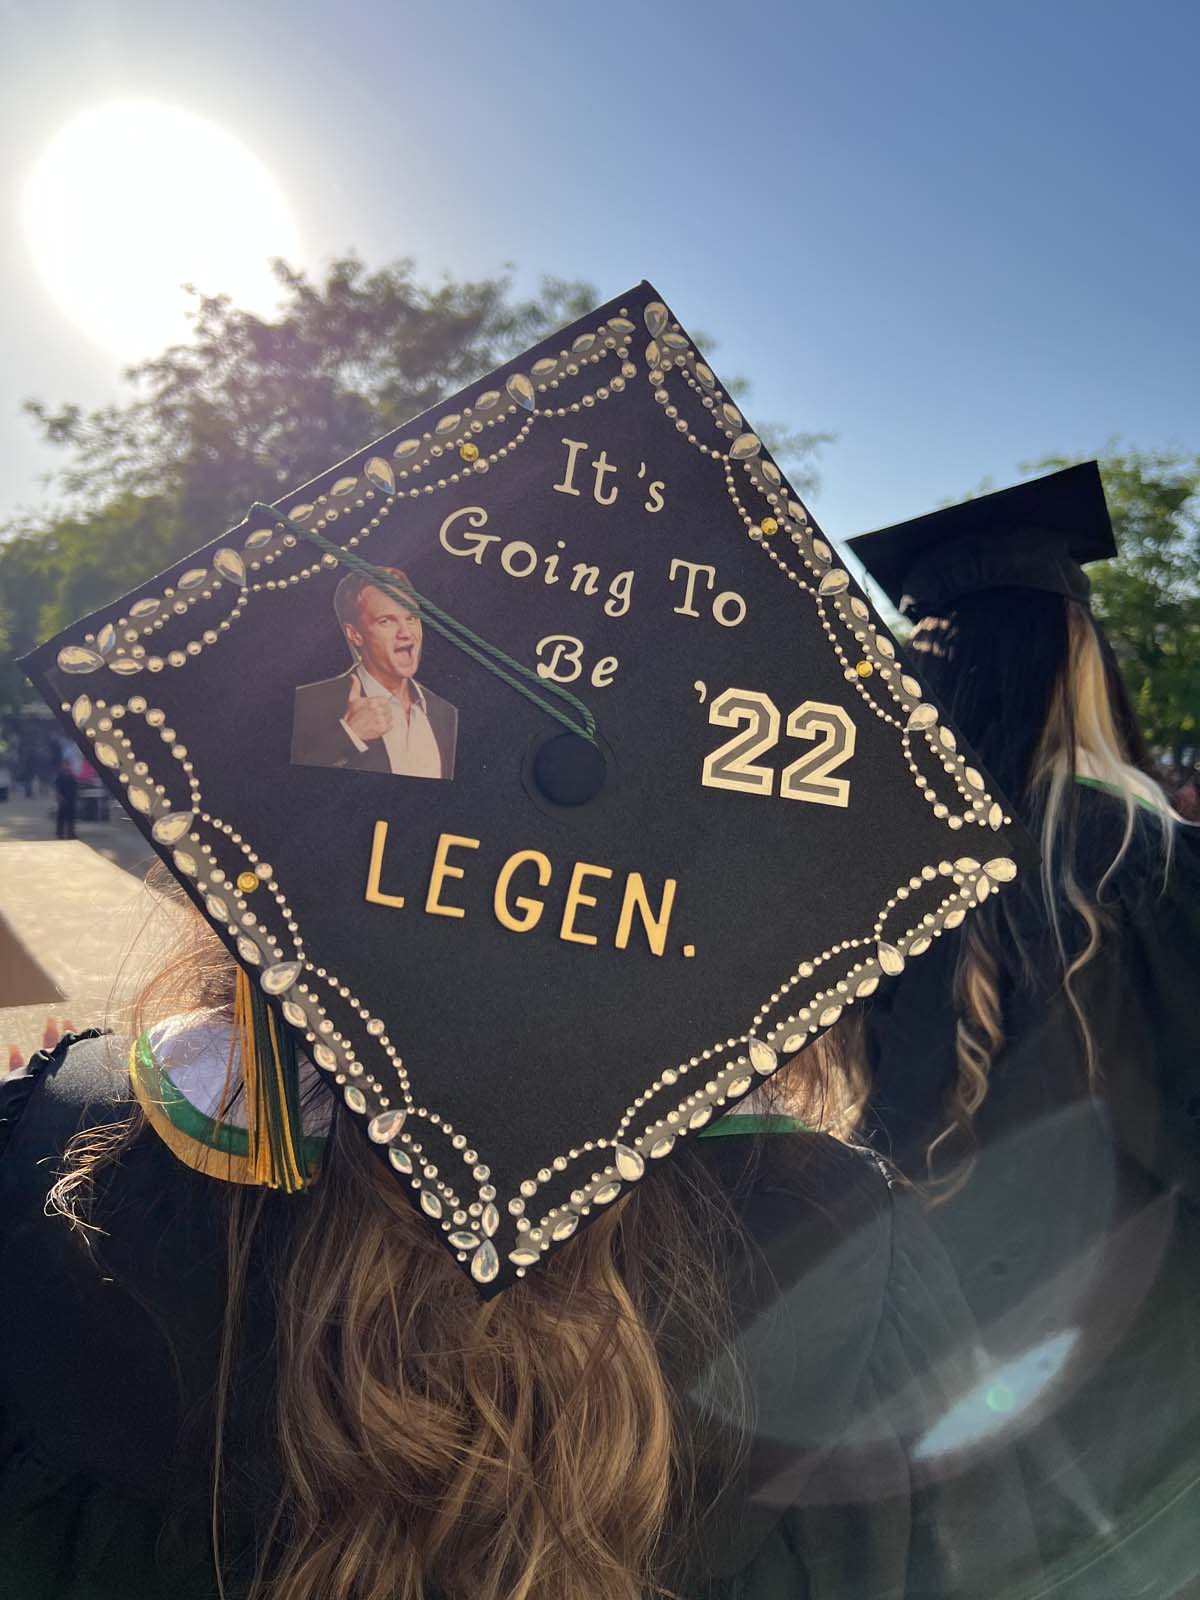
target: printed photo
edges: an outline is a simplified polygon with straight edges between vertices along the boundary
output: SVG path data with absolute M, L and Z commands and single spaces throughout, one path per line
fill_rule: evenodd
M 354 659 L 348 671 L 333 678 L 297 687 L 294 698 L 291 760 L 293 764 L 359 770 L 430 779 L 453 778 L 457 737 L 458 709 L 419 680 L 424 628 L 417 613 L 358 573 L 343 576 L 334 594 L 335 616 Z M 406 587 L 412 587 L 403 570 L 382 568 Z

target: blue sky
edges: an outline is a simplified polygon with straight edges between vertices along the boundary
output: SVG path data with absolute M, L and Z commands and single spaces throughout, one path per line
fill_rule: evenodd
M 426 274 L 486 275 L 514 262 L 522 288 L 545 272 L 590 279 L 604 299 L 649 276 L 685 322 L 715 336 L 717 369 L 751 377 L 750 415 L 833 432 L 813 509 L 836 538 L 916 513 L 1052 451 L 1097 453 L 1112 436 L 1146 447 L 1200 448 L 1196 63 L 1200 53 L 1200 6 L 1156 0 L 806 4 L 561 3 L 481 4 L 210 0 L 203 7 L 171 0 L 0 0 L 0 51 L 7 65 L 0 158 L 0 295 L 5 310 L 0 383 L 0 517 L 39 498 L 38 476 L 52 461 L 17 410 L 24 395 L 98 403 L 119 393 L 119 366 L 64 322 L 34 274 L 16 218 L 20 187 L 46 141 L 79 110 L 115 99 L 149 98 L 190 109 L 232 130 L 271 168 L 293 202 L 308 267 L 351 245 L 372 263 L 410 254 Z

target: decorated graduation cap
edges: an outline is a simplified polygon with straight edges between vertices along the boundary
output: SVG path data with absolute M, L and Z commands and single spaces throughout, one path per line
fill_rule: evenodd
M 935 614 L 964 595 L 1000 587 L 1032 588 L 1086 602 L 1091 588 L 1082 565 L 1117 554 L 1098 464 L 1093 460 L 851 539 L 848 543 L 870 575 L 879 582 L 895 606 L 914 620 Z
M 293 1050 L 303 1051 L 453 1256 L 487 1294 L 536 1269 L 581 1228 L 711 1123 L 1015 876 L 1026 848 L 989 783 L 940 714 L 733 399 L 653 287 L 643 284 L 220 535 L 172 569 L 38 649 L 25 664 L 56 713 L 239 963 L 244 1058 L 260 1057 L 248 1097 L 272 1135 L 260 1143 L 259 1181 L 299 1185 Z

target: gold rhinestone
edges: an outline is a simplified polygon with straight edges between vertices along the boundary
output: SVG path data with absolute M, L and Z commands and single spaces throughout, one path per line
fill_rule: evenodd
M 761 532 L 764 537 L 771 537 L 777 533 L 779 525 L 776 519 L 772 517 L 766 517 L 761 520 L 759 525 Z
M 244 894 L 251 894 L 261 885 L 257 875 L 252 872 L 242 872 L 236 880 L 238 890 Z
M 863 659 L 857 662 L 855 668 L 856 674 L 861 678 L 868 678 L 874 673 L 874 665 L 868 660 Z
M 461 459 L 467 463 L 473 463 L 479 458 L 479 449 L 477 445 L 469 441 L 463 443 L 459 448 L 458 452 Z

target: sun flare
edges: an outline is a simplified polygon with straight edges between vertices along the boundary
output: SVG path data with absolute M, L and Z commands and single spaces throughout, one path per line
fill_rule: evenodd
M 279 291 L 269 269 L 269 257 L 296 259 L 300 243 L 295 220 L 283 190 L 261 161 L 229 132 L 194 114 L 152 102 L 120 102 L 84 112 L 60 130 L 40 156 L 24 189 L 23 218 L 26 238 L 39 275 L 62 312 L 90 338 L 125 360 L 150 355 L 187 336 L 188 299 L 182 286 L 189 283 L 204 293 L 227 293 L 240 308 L 265 312 L 275 304 Z

